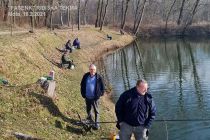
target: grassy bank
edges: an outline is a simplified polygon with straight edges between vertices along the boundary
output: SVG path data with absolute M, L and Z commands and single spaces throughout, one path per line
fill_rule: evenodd
M 116 131 L 115 125 L 106 124 L 98 131 L 93 131 L 85 134 L 82 128 L 71 123 L 78 120 L 76 112 L 79 112 L 84 119 L 86 115 L 84 101 L 80 94 L 80 82 L 83 75 L 88 69 L 89 61 L 93 61 L 97 59 L 106 52 L 126 45 L 132 41 L 133 37 L 126 35 L 121 36 L 118 32 L 107 29 L 101 32 L 94 28 L 90 27 L 91 28 L 84 28 L 80 31 L 56 30 L 53 33 L 46 30 L 39 30 L 34 34 L 24 34 L 20 36 L 0 36 L 0 76 L 8 79 L 10 83 L 18 85 L 17 86 L 8 88 L 4 87 L 0 87 L 0 139 L 16 139 L 10 134 L 14 132 L 18 132 L 44 139 L 57 140 L 64 139 L 99 139 L 103 137 L 109 137 L 110 132 Z M 65 42 L 69 39 L 73 40 L 76 36 L 80 38 L 82 50 L 75 50 L 70 56 L 78 66 L 73 70 L 63 70 L 52 64 L 50 61 L 60 62 L 61 53 L 54 48 L 58 47 L 62 47 Z M 37 81 L 39 77 L 48 74 L 52 67 L 55 71 L 56 87 L 57 100 L 53 100 L 47 97 L 44 92 L 40 87 L 33 83 Z M 113 111 L 113 106 L 110 101 L 106 100 L 106 96 L 101 99 L 101 121 L 114 121 L 115 119 Z M 113 36 L 113 41 L 106 40 L 106 34 L 109 34 Z

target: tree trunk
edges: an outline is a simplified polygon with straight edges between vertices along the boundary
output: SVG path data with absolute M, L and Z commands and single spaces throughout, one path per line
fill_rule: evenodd
M 201 0 L 196 0 L 196 1 L 193 8 L 192 14 L 190 18 L 185 25 L 182 32 L 182 35 L 184 35 L 186 30 L 189 25 L 191 25 L 195 14 L 196 14 L 196 11 L 198 7 L 198 5 L 200 1 Z
M 74 31 L 74 25 L 76 22 L 74 21 L 75 19 L 74 19 L 75 15 L 73 11 L 70 16 L 71 18 L 70 19 L 71 20 L 72 33 Z M 77 20 L 77 19 L 76 20 Z
M 85 0 L 84 11 L 84 25 L 88 24 L 87 23 L 86 18 L 86 10 L 88 2 L 88 0 Z
M 70 9 L 71 11 L 70 7 L 70 5 L 67 10 L 67 17 L 68 27 L 70 27 L 70 22 L 71 16 Z
M 50 29 L 52 32 L 53 28 L 53 10 L 51 8 L 50 13 Z M 51 0 L 51 6 L 53 6 L 53 4 L 54 0 Z
M 35 16 L 35 27 L 39 27 L 40 25 L 40 18 L 42 17 L 38 16 Z M 35 5 L 40 6 L 40 0 L 36 0 L 35 3 Z M 42 5 L 42 4 L 41 3 L 41 5 Z
M 116 17 L 116 24 L 118 27 L 119 18 L 120 20 L 119 15 L 119 9 L 118 11 L 119 6 L 119 2 L 120 1 L 116 0 L 116 8 L 115 12 L 117 13 L 115 13 Z M 121 23 L 121 20 L 120 21 Z
M 15 16 L 12 16 L 12 23 L 14 27 L 15 24 Z M 13 6 L 15 6 L 16 5 L 15 0 L 13 0 Z M 14 12 L 15 12 L 15 11 L 14 10 Z
M 100 14 L 99 19 L 99 27 L 101 27 L 101 21 L 103 9 L 103 0 L 100 1 L 102 1 L 101 4 Z
M 123 17 L 122 26 L 121 24 L 121 28 L 123 31 L 125 24 L 126 16 L 128 8 L 128 5 L 130 0 L 126 0 L 126 6 L 125 11 Z
M 34 21 L 35 23 L 34 16 L 29 17 L 31 18 L 31 31 L 33 34 L 34 30 L 34 26 L 35 25 Z M 34 10 L 33 8 L 33 12 L 34 14 Z
M 44 26 L 47 27 L 47 21 L 49 14 L 49 12 L 47 10 L 46 13 L 44 22 Z
M 11 37 L 13 35 L 13 31 L 14 21 L 14 17 L 16 16 L 11 16 L 10 19 L 11 29 L 10 33 L 11 31 Z M 12 2 L 12 6 L 14 6 L 14 0 Z M 13 8 L 12 13 L 14 13 L 14 9 Z
M 61 8 L 62 7 L 60 7 L 59 11 L 60 9 L 60 23 L 62 27 L 63 25 L 63 12 Z M 62 6 L 62 0 L 59 0 L 59 6 L 60 6 Z
M 45 13 L 46 13 L 44 21 L 44 24 L 47 28 L 47 23 L 49 15 L 50 14 L 48 10 L 46 10 Z M 47 6 L 51 5 L 50 4 L 49 0 L 48 2 L 47 0 Z
M 165 27 L 165 34 L 167 31 L 168 19 L 169 19 L 171 12 L 177 0 L 174 0 L 170 8 L 166 18 Z
M 62 27 L 63 25 L 63 14 L 61 9 L 60 11 L 60 23 Z
M 135 36 L 138 32 L 140 25 L 142 21 L 145 9 L 146 4 L 146 0 L 144 0 L 143 3 L 143 7 L 142 7 L 140 15 L 136 29 L 134 31 Z
M 112 15 L 113 13 L 113 27 L 115 23 L 115 9 L 116 11 L 115 7 L 116 9 L 115 4 L 115 0 L 113 0 L 113 8 L 112 13 L 113 11 Z
M 15 22 L 16 25 L 17 23 L 19 27 L 21 25 L 21 21 L 25 19 L 23 17 L 22 19 L 20 15 L 19 17 L 16 17 Z M 16 1 L 16 4 L 19 6 L 23 5 L 22 4 L 22 0 L 17 1 L 17 0 Z M 19 10 L 18 10 L 19 12 L 21 11 Z
M 9 5 L 9 0 L 3 0 L 4 6 L 4 12 L 3 17 L 3 21 L 7 21 L 8 19 Z
M 108 0 L 107 1 L 105 7 L 103 18 L 100 26 L 100 30 L 102 30 L 102 29 L 104 22 L 106 14 L 106 12 L 108 4 Z
M 192 23 L 192 19 L 193 21 L 194 16 L 196 13 L 197 7 L 198 9 L 198 5 L 200 1 L 200 0 L 196 0 L 195 5 L 193 9 L 193 10 L 190 22 L 189 24 L 191 25 Z
M 180 25 L 183 14 L 184 4 L 185 6 L 185 0 L 182 0 L 181 8 L 180 9 L 179 16 L 177 22 L 178 25 Z
M 78 0 L 78 30 L 80 30 L 80 0 Z
M 121 15 L 121 28 L 122 26 L 123 21 L 124 9 L 124 1 L 126 0 L 122 0 Z
M 4 12 L 3 14 L 4 10 L 3 12 L 4 3 L 3 0 L 1 0 L 0 3 L 0 7 L 1 7 L 0 11 L 2 16 L 2 20 L 4 17 Z
M 133 32 L 135 30 L 138 18 L 138 13 L 140 5 L 140 1 L 142 0 L 138 0 L 137 2 L 137 6 L 135 10 L 135 15 L 134 19 Z
M 96 29 L 98 26 L 98 21 L 99 15 L 100 3 L 101 0 L 99 0 L 98 3 L 97 9 L 97 13 L 95 25 Z
M 53 28 L 53 11 L 51 9 L 50 16 L 50 29 L 52 32 Z
M 32 14 L 30 17 L 31 27 L 31 31 L 29 32 L 34 33 L 35 17 L 32 15 L 35 15 L 35 7 L 34 9 L 35 4 L 35 0 L 32 0 L 32 5 L 33 7 L 31 11 L 29 11 L 33 13 Z

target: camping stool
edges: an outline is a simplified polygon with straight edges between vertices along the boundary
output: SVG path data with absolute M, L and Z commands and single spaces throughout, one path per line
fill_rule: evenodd
M 70 64 L 63 64 L 61 60 L 60 64 L 60 68 L 62 68 L 67 69 L 69 65 Z

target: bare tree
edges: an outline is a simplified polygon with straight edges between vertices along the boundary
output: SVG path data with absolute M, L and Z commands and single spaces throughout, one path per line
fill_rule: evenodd
M 35 13 L 34 15 L 35 11 L 35 3 L 36 5 L 35 0 L 33 0 L 29 3 L 32 5 L 33 8 L 29 11 L 31 12 L 30 19 L 31 28 L 30 32 L 33 33 L 34 32 L 35 20 L 35 15 L 34 17 Z
M 68 28 L 70 25 L 71 14 L 70 9 L 71 11 L 70 5 L 67 10 L 67 20 Z
M 169 19 L 171 12 L 177 0 L 174 0 L 171 6 L 170 7 L 170 8 L 166 17 L 165 28 L 165 34 L 167 31 L 168 19 Z
M 63 2 L 64 1 L 60 0 L 58 2 L 60 7 L 59 8 L 60 12 L 59 10 L 60 14 L 60 23 L 62 27 L 63 25 L 63 12 L 61 7 Z
M 78 30 L 80 30 L 80 0 L 78 0 Z
M 101 26 L 101 21 L 103 10 L 103 1 L 105 0 L 101 0 L 101 6 L 100 10 L 99 23 L 100 28 Z
M 180 25 L 183 14 L 183 11 L 185 3 L 186 0 L 182 0 L 181 8 L 180 9 L 179 16 L 177 22 L 178 25 Z
M 15 18 L 16 20 L 15 16 L 12 16 L 12 24 L 15 25 Z M 16 4 L 16 0 L 13 0 L 12 2 L 13 4 L 11 5 L 15 6 Z M 15 11 L 14 9 L 13 11 Z
M 191 25 L 195 14 L 196 14 L 197 10 L 197 9 L 199 5 L 200 0 L 196 0 L 196 1 L 193 8 L 192 12 L 191 17 L 188 24 Z
M 102 20 L 100 27 L 100 29 L 101 31 L 104 23 L 104 22 L 106 14 L 106 12 L 108 4 L 108 0 L 106 2 L 106 3 L 104 12 Z
M 10 18 L 11 20 L 10 19 L 11 24 L 10 22 L 11 26 L 11 37 L 13 34 L 13 28 L 15 20 L 15 16 L 13 16 Z M 12 6 L 16 5 L 15 4 L 14 0 L 12 2 Z M 14 11 L 14 7 L 12 11 L 14 14 L 15 9 Z M 12 18 L 13 19 L 11 19 L 11 18 Z
M 86 11 L 87 5 L 89 0 L 85 0 L 84 9 L 84 25 L 86 25 L 87 23 L 86 17 L 87 19 Z
M 121 17 L 120 13 L 121 11 L 120 10 L 121 6 L 120 8 L 121 4 L 119 0 L 114 1 L 116 2 L 115 6 L 116 4 L 115 16 L 116 14 L 116 20 L 117 24 L 116 22 L 117 26 L 119 21 L 121 22 L 120 18 L 121 20 L 120 15 Z M 121 26 L 121 23 L 120 24 Z
M 124 12 L 124 1 L 126 0 L 122 0 L 121 7 L 121 24 L 122 26 Z
M 98 3 L 97 10 L 97 14 L 95 23 L 95 27 L 98 27 L 99 14 L 100 5 L 100 1 L 102 0 L 99 0 Z
M 23 0 L 14 0 L 14 3 L 18 6 L 24 5 L 28 6 L 32 6 L 31 2 L 34 1 L 34 5 L 45 5 L 53 8 L 50 10 L 45 10 L 45 17 L 38 16 L 22 17 L 24 16 L 16 17 L 11 17 L 12 22 L 8 22 L 8 24 L 13 22 L 16 25 L 22 26 L 26 23 L 30 24 L 30 27 L 45 26 L 51 27 L 52 30 L 53 23 L 57 23 L 61 25 L 67 24 L 69 26 L 73 25 L 73 21 L 76 26 L 81 24 L 79 20 L 82 20 L 82 24 L 93 24 L 97 27 L 103 28 L 105 24 L 112 24 L 113 26 L 117 26 L 121 29 L 125 28 L 126 24 L 130 25 L 132 22 L 132 31 L 135 35 L 141 26 L 142 20 L 144 20 L 144 23 L 148 25 L 155 25 L 159 24 L 163 32 L 172 31 L 167 29 L 173 27 L 177 31 L 181 28 L 184 32 L 188 27 L 192 25 L 192 22 L 198 23 L 200 22 L 205 23 L 209 23 L 210 16 L 210 1 L 208 0 L 143 0 L 109 0 L 107 7 L 106 6 L 107 0 L 54 0 L 54 6 L 52 6 L 52 0 L 30 0 L 32 1 Z M 2 21 L 8 21 L 10 12 L 10 4 L 12 7 L 13 0 L 0 0 L 0 14 Z M 65 6 L 70 6 L 64 13 L 63 7 L 57 8 L 55 7 L 61 6 L 61 2 Z M 180 26 L 169 26 L 169 20 L 171 24 L 175 23 Z M 78 6 L 78 9 L 74 8 L 73 6 Z M 34 13 L 33 9 L 29 12 Z M 145 3 L 150 6 L 145 6 Z M 105 13 L 105 6 L 107 11 Z M 155 32 L 158 30 L 152 30 Z M 199 24 L 201 26 L 205 25 Z M 150 27 L 153 28 L 154 26 Z
M 113 5 L 112 9 L 113 7 L 112 13 L 113 11 L 113 16 L 112 14 L 113 18 L 113 27 L 115 23 L 115 12 L 116 14 L 115 10 L 116 12 L 115 0 L 113 0 Z
M 124 29 L 126 17 L 127 14 L 128 6 L 130 0 L 126 0 L 126 3 L 125 12 L 122 13 L 124 13 L 123 16 L 122 20 L 121 29 Z
M 4 9 L 3 16 L 3 21 L 7 21 L 8 19 L 9 5 L 9 0 L 3 0 Z
M 46 13 L 45 16 L 44 25 L 47 26 L 47 24 L 48 18 L 50 13 L 49 12 L 47 8 L 45 12 Z M 46 5 L 49 6 L 50 5 L 50 1 L 48 0 L 47 1 Z
M 133 29 L 137 28 L 136 27 L 137 22 L 138 18 L 138 13 L 140 5 L 140 1 L 142 0 L 138 0 L 137 3 L 134 15 L 134 22 Z
M 52 28 L 53 22 L 53 9 L 50 9 L 50 29 L 52 32 L 53 26 Z M 54 0 L 51 0 L 51 6 L 53 6 Z
M 67 23 L 69 28 L 71 23 L 72 26 L 73 28 L 73 18 L 72 14 L 73 14 L 71 7 L 72 3 L 73 5 L 73 0 L 68 0 L 67 5 L 68 5 L 67 12 Z
M 40 22 L 40 18 L 42 17 L 38 16 L 35 15 L 34 17 L 35 27 L 39 26 Z M 40 6 L 40 0 L 36 0 L 35 3 L 36 6 Z
M 197 10 L 197 9 L 199 5 L 200 0 L 196 0 L 195 4 L 194 2 L 194 7 L 193 7 L 191 15 L 189 19 L 189 21 L 188 19 L 183 29 L 182 34 L 184 35 L 186 30 L 189 25 L 191 25 L 195 14 L 196 14 Z
M 142 21 L 142 18 L 144 14 L 146 3 L 147 0 L 143 0 L 142 8 L 141 8 L 138 20 L 137 26 L 138 27 L 134 28 L 133 32 L 134 31 L 133 33 L 136 35 L 138 33 L 140 25 Z

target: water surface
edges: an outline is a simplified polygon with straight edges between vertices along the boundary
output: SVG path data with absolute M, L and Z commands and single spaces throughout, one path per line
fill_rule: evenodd
M 125 48 L 118 50 L 104 58 L 103 62 L 105 66 L 106 77 L 112 86 L 113 90 L 113 102 L 117 101 L 121 93 L 135 86 L 137 79 L 143 78 L 147 80 L 149 84 L 151 92 L 154 98 L 158 110 L 157 115 L 157 119 L 210 119 L 210 39 L 179 39 L 175 38 L 173 39 L 158 39 L 138 40 Z M 210 121 L 202 121 L 198 122 L 194 121 L 187 121 L 185 122 L 154 122 L 150 134 L 150 140 L 164 140 L 168 138 L 170 140 L 206 140 L 210 139 Z

